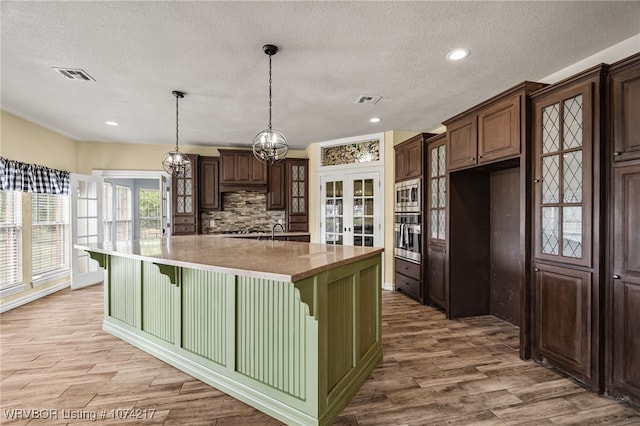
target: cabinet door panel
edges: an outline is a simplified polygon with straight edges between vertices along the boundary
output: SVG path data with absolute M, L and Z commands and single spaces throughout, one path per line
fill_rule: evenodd
M 422 174 L 422 140 L 418 140 L 411 144 L 407 148 L 407 177 L 420 177 Z
M 636 403 L 640 403 L 640 236 L 638 230 L 640 226 L 640 163 L 630 166 L 616 167 L 614 173 L 614 223 L 613 272 L 617 279 L 613 279 L 613 298 L 612 303 L 613 323 L 610 330 L 613 342 L 611 355 L 613 371 L 612 383 L 614 394 L 627 396 Z
M 248 182 L 252 181 L 253 173 L 253 168 L 252 159 L 250 155 L 246 154 L 237 154 L 236 159 L 235 182 Z
M 219 158 L 201 157 L 199 167 L 199 194 L 200 210 L 219 210 L 221 205 L 220 201 L 219 182 Z
M 407 151 L 401 148 L 396 148 L 395 153 L 395 175 L 396 181 L 398 181 L 406 178 L 407 174 L 406 166 L 407 162 Z
M 631 68 L 619 73 L 613 73 L 611 80 L 612 97 L 611 98 L 611 114 L 613 121 L 614 161 L 621 161 L 640 157 L 640 58 L 638 58 L 635 65 Z
M 429 296 L 432 301 L 441 307 L 446 309 L 446 288 L 445 279 L 446 255 L 444 247 L 435 245 L 429 245 L 427 252 L 428 252 L 428 276 Z
M 535 347 L 537 358 L 547 358 L 549 363 L 562 369 L 580 379 L 589 382 L 591 378 L 591 352 L 592 330 L 591 321 L 592 299 L 592 273 L 547 265 L 537 264 L 535 295 L 536 310 L 534 314 L 536 342 Z
M 285 183 L 286 175 L 285 163 L 275 163 L 269 166 L 268 171 L 269 179 L 268 179 L 267 202 L 267 210 L 284 210 L 286 203 L 286 187 Z
M 477 150 L 477 133 L 476 116 L 455 122 L 447 127 L 448 151 L 446 155 L 447 159 L 447 169 L 451 170 L 476 164 Z
M 482 111 L 478 115 L 478 162 L 485 162 L 520 154 L 520 128 L 519 123 L 520 107 L 519 96 L 517 96 L 499 103 L 492 107 Z

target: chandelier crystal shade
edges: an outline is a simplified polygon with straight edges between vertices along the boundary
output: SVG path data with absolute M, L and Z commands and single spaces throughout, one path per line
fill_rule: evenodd
M 162 164 L 165 171 L 175 177 L 187 177 L 191 175 L 191 163 L 188 157 L 183 153 L 179 151 L 179 99 L 183 98 L 185 94 L 179 91 L 173 91 L 172 93 L 176 100 L 176 142 L 175 151 L 171 151 L 165 154 L 162 160 Z
M 288 151 L 288 146 L 286 138 L 281 132 L 272 128 L 272 64 L 271 57 L 277 53 L 279 47 L 268 44 L 263 46 L 263 50 L 269 57 L 269 121 L 268 128 L 258 133 L 255 137 L 253 143 L 253 151 L 254 155 L 259 161 L 271 164 L 285 158 Z

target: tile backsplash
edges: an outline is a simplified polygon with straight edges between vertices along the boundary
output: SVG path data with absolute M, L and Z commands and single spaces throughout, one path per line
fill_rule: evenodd
M 229 231 L 259 231 L 270 232 L 273 225 L 279 222 L 285 224 L 285 211 L 270 211 L 266 210 L 266 193 L 245 191 L 239 191 L 237 192 L 226 192 L 222 194 L 222 199 L 223 211 L 210 211 L 202 212 L 200 217 L 203 233 L 211 233 Z

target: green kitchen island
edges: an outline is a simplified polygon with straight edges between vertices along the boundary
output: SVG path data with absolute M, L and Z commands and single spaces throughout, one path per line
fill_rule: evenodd
M 75 246 L 86 251 L 105 269 L 104 314 L 104 330 L 220 390 L 287 424 L 300 425 L 325 425 L 333 422 L 382 358 L 381 337 L 381 249 L 278 241 L 244 240 L 197 235 Z

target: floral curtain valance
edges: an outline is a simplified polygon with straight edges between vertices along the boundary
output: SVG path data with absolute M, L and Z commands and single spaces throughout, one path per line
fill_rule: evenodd
M 48 168 L 44 166 L 37 165 L 19 162 L 0 157 L 0 189 L 6 191 L 12 191 L 31 192 L 45 194 L 60 194 L 67 195 L 69 192 L 69 172 Z

